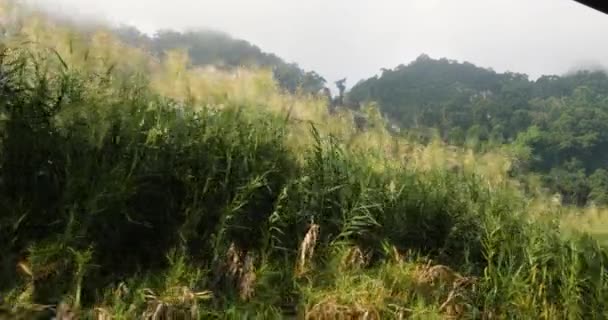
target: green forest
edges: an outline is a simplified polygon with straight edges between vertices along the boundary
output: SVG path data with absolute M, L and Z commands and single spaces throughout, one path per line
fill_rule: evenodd
M 608 168 L 604 168 L 608 99 L 608 77 L 600 70 L 531 79 L 522 74 L 496 72 L 464 63 L 422 55 L 415 61 L 360 82 L 346 92 L 343 79 L 337 83 L 340 93 L 328 98 L 325 79 L 248 43 L 214 31 L 161 31 L 150 37 L 132 28 L 81 28 L 8 1 L 0 1 L 0 197 L 0 319 L 143 319 L 150 320 L 187 319 L 608 319 Z
M 530 80 L 527 75 L 514 73 L 498 73 L 466 62 L 462 63 L 446 59 L 435 60 L 424 54 L 409 64 L 383 70 L 381 75 L 359 82 L 349 92 L 348 97 L 355 105 L 364 102 L 377 102 L 384 114 L 424 139 L 429 137 L 428 129 L 434 129 L 432 136 L 438 136 L 449 144 L 480 149 L 492 149 L 502 145 L 513 145 L 519 152 L 520 163 L 512 175 L 527 175 L 531 173 L 539 175 L 548 191 L 559 194 L 566 203 L 580 205 L 594 203 L 600 205 L 606 204 L 608 191 L 608 108 L 608 74 L 603 71 L 580 71 L 560 76 L 552 75 Z

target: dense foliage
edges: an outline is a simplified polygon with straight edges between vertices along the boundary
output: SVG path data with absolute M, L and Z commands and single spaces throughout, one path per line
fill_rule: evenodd
M 435 60 L 423 55 L 407 66 L 402 65 L 392 70 L 383 70 L 381 76 L 362 81 L 350 91 L 348 98 L 354 102 L 377 101 L 383 112 L 411 130 L 423 128 L 438 128 L 443 139 L 453 144 L 492 148 L 509 142 L 524 150 L 522 160 L 526 161 L 517 174 L 540 173 L 551 191 L 560 193 L 566 202 L 580 204 L 589 202 L 606 203 L 607 188 L 605 167 L 608 159 L 608 137 L 606 133 L 608 116 L 608 75 L 601 71 L 582 71 L 562 76 L 544 76 L 532 82 L 525 74 L 501 73 L 477 67 L 467 62 L 461 63 L 445 59 Z

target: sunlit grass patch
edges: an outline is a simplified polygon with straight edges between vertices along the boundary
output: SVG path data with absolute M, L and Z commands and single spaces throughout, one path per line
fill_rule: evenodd
M 583 209 L 573 208 L 567 209 L 562 218 L 561 217 L 561 222 L 565 230 L 569 230 L 580 231 L 588 233 L 591 235 L 604 246 L 608 247 L 608 209 L 591 206 Z

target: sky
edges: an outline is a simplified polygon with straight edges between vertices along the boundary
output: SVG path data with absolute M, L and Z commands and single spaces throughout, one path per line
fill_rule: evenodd
M 608 66 L 608 16 L 570 0 L 289 0 L 28 0 L 51 10 L 89 21 L 96 20 L 133 25 L 150 34 L 159 29 L 177 29 L 210 28 L 224 31 L 238 38 L 244 39 L 308 70 L 315 70 L 331 82 L 346 76 L 350 87 L 360 80 L 378 74 L 381 68 L 392 68 L 400 64 L 407 64 L 424 52 L 432 57 L 466 61 L 501 72 L 508 71 L 528 73 L 533 79 L 543 74 L 561 74 L 583 67 Z

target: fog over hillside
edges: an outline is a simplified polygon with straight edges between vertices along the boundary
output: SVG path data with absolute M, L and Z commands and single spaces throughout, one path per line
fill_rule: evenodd
M 150 0 L 28 0 L 48 9 L 88 21 L 95 19 L 135 25 L 147 33 L 160 29 L 212 28 L 225 31 L 238 38 L 244 39 L 289 61 L 296 62 L 305 69 L 317 71 L 331 82 L 344 77 L 348 78 L 348 86 L 379 72 L 380 68 L 392 67 L 412 61 L 423 52 L 434 58 L 446 57 L 460 61 L 469 61 L 484 67 L 490 67 L 499 72 L 508 71 L 528 73 L 533 79 L 543 74 L 561 74 L 582 66 L 608 66 L 608 43 L 604 40 L 608 31 L 608 18 L 603 14 L 570 0 L 467 0 L 463 1 L 431 0 L 328 1 L 316 0 L 307 1 L 241 0 L 216 1 L 210 0 L 197 1 L 179 0 L 170 1 Z

